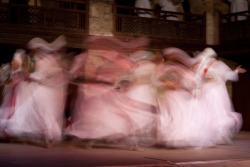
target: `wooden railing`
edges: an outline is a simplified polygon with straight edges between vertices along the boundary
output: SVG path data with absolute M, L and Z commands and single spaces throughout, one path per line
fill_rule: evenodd
M 243 41 L 250 40 L 250 11 L 245 11 L 241 12 L 228 14 L 221 14 L 220 17 L 220 44 L 226 43 L 230 43 L 233 41 Z
M 60 35 L 64 34 L 67 38 L 69 48 L 70 47 L 77 48 L 81 48 L 82 44 L 83 36 L 88 34 L 88 22 L 89 18 L 88 13 L 88 7 L 84 10 L 80 10 L 69 8 L 64 8 L 65 6 L 50 7 L 42 6 L 20 5 L 16 4 L 0 3 L 0 27 L 1 25 L 0 34 L 0 42 L 6 44 L 18 45 L 20 47 L 25 47 L 26 43 L 31 39 L 38 36 L 48 41 L 52 41 L 53 40 Z
M 50 8 L 42 6 L 37 6 L 17 5 L 5 3 L 0 3 L 0 24 L 10 24 L 25 25 L 29 25 L 43 27 L 47 27 L 63 29 L 71 29 L 86 30 L 88 25 L 88 15 L 87 11 L 66 9 L 58 8 Z
M 71 34 L 73 43 L 79 43 L 79 47 L 81 45 L 83 34 L 88 35 L 89 17 L 88 5 L 82 10 L 77 10 L 78 6 L 67 6 L 71 1 L 66 1 L 66 0 L 57 7 L 34 6 L 0 3 L 0 37 L 1 41 L 8 40 L 14 40 L 18 38 L 24 42 L 35 36 L 51 36 L 53 39 L 56 35 L 63 34 Z M 206 44 L 206 20 L 205 15 L 197 15 L 174 12 L 161 11 L 138 8 L 121 6 L 114 6 L 114 34 L 117 36 L 123 36 L 127 37 L 132 36 L 148 36 L 152 39 L 161 39 L 166 42 L 170 43 L 174 42 L 179 43 L 202 44 Z M 250 11 L 227 14 L 221 14 L 219 27 L 220 33 L 220 44 L 227 43 L 234 41 L 246 41 L 250 39 Z M 138 13 L 150 13 L 152 17 L 140 17 Z M 8 38 L 10 34 L 14 37 L 12 39 Z M 27 37 L 24 41 L 24 34 Z M 245 17 L 242 21 L 240 17 Z M 58 2 L 62 2 L 62 0 L 57 0 Z M 86 3 L 89 1 L 80 1 Z
M 136 35 L 141 35 L 148 36 L 152 38 L 163 38 L 167 40 L 183 42 L 184 40 L 193 43 L 205 43 L 206 39 L 205 31 L 206 27 L 206 20 L 205 15 L 199 15 L 187 14 L 176 12 L 159 11 L 147 9 L 129 7 L 119 6 L 114 7 L 115 23 L 115 27 L 114 27 L 116 35 L 123 35 L 127 36 Z M 150 17 L 140 17 L 139 14 L 141 13 L 146 13 L 152 16 Z

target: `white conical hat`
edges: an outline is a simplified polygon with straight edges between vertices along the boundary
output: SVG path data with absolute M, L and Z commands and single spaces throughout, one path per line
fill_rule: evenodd
M 195 56 L 195 62 L 199 62 L 203 61 L 203 62 L 210 58 L 218 56 L 216 55 L 218 54 L 214 51 L 215 50 L 209 47 L 205 48 L 202 52 L 200 52 L 196 55 Z
M 204 55 L 210 57 L 216 57 L 217 55 L 217 54 L 212 48 L 208 47 L 204 49 L 203 52 Z

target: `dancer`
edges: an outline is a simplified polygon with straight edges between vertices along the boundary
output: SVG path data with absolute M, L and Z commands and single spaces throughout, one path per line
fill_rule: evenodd
M 23 101 L 11 118 L 8 122 L 6 130 L 5 130 L 8 135 L 22 139 L 28 140 L 34 142 L 44 142 L 46 147 L 52 146 L 50 144 L 55 144 L 60 142 L 62 138 L 63 117 L 64 111 L 65 97 L 65 93 L 67 82 L 65 78 L 65 74 L 64 69 L 60 66 L 61 56 L 60 50 L 66 45 L 65 36 L 61 36 L 51 43 L 48 43 L 42 39 L 37 37 L 29 41 L 28 47 L 33 55 L 35 60 L 35 71 L 29 75 L 29 80 L 26 84 L 22 92 Z
M 115 49 L 99 51 L 99 55 L 103 58 L 105 63 L 101 63 L 101 66 L 97 68 L 95 79 L 96 83 L 83 83 L 84 86 L 86 84 L 92 87 L 96 86 L 100 90 L 107 90 L 105 91 L 99 91 L 93 95 L 88 94 L 86 99 L 86 91 L 84 95 L 84 90 L 80 91 L 77 101 L 81 102 L 74 112 L 73 120 L 69 126 L 65 129 L 65 135 L 70 135 L 89 142 L 106 141 L 113 143 L 120 143 L 128 145 L 136 146 L 137 144 L 135 133 L 137 133 L 142 130 L 154 120 L 152 117 L 146 117 L 146 115 L 153 115 L 152 110 L 152 104 L 144 102 L 145 97 L 135 100 L 130 93 L 126 94 L 123 88 L 124 85 L 120 85 L 120 78 L 129 75 L 132 71 L 136 72 L 136 70 L 132 70 L 139 65 L 121 52 L 117 52 Z M 119 45 L 124 45 L 124 48 L 132 48 L 140 43 L 144 46 L 144 41 L 140 41 L 134 44 L 134 41 L 125 43 L 119 42 Z M 144 72 L 145 73 L 152 73 L 151 69 Z M 142 74 L 145 68 L 141 68 L 141 72 Z M 149 92 L 147 88 L 143 93 Z M 135 79 L 137 81 L 137 76 L 133 75 Z M 142 94 L 142 89 L 139 90 Z M 139 75 L 139 70 L 137 74 Z
M 20 93 L 22 90 L 23 85 L 22 82 L 26 79 L 27 79 L 28 74 L 23 70 L 23 63 L 25 52 L 26 51 L 22 49 L 18 49 L 14 54 L 13 58 L 11 62 L 11 69 L 9 78 L 5 83 L 3 93 L 3 99 L 0 110 L 0 131 L 2 138 L 3 136 L 7 137 L 7 134 L 5 133 L 6 123 L 12 116 L 17 109 L 19 107 L 21 98 Z
M 178 70 L 179 73 L 171 77 L 163 77 L 170 80 L 167 85 L 169 89 L 163 97 L 167 100 L 163 103 L 159 103 L 160 114 L 159 129 L 159 142 L 164 145 L 177 148 L 184 147 L 200 148 L 213 147 L 219 144 L 226 144 L 230 143 L 232 138 L 237 134 L 241 127 L 242 123 L 241 114 L 234 111 L 225 83 L 229 80 L 236 81 L 238 78 L 238 74 L 246 71 L 238 66 L 233 72 L 227 65 L 221 61 L 216 59 L 216 54 L 214 50 L 210 48 L 206 48 L 193 59 L 188 59 L 191 64 L 195 67 L 194 73 L 190 72 L 190 65 L 186 66 L 189 68 Z M 173 84 L 175 78 L 179 79 L 178 82 Z M 185 83 L 180 88 L 178 83 Z M 179 75 L 187 73 L 192 75 Z M 184 73 L 180 73 L 184 69 L 185 69 Z M 168 76 L 172 73 L 168 72 Z M 192 76 L 190 77 L 182 77 L 184 76 Z M 158 85 L 162 85 L 160 81 Z M 187 65 L 188 63 L 181 63 Z
M 157 66 L 153 61 L 155 54 L 142 48 L 137 48 L 137 50 L 129 56 L 136 64 L 137 66 L 132 70 L 125 76 L 124 76 L 116 83 L 120 90 L 122 90 L 125 96 L 134 101 L 133 103 L 138 103 L 137 106 L 132 106 L 135 108 L 132 110 L 128 110 L 127 112 L 132 120 L 132 124 L 136 128 L 134 132 L 129 136 L 125 139 L 130 143 L 132 149 L 138 150 L 141 147 L 154 145 L 156 141 L 157 119 L 158 110 L 157 109 L 157 103 L 155 90 L 152 85 L 153 81 L 153 75 Z
M 246 72 L 246 70 L 238 66 L 234 71 L 229 67 L 222 61 L 216 58 L 217 54 L 212 48 L 207 48 L 197 56 L 200 60 L 196 70 L 196 73 L 199 79 L 198 90 L 198 94 L 194 95 L 199 99 L 200 106 L 199 104 L 198 110 L 202 111 L 203 115 L 200 122 L 203 122 L 203 128 L 200 129 L 198 133 L 202 136 L 207 136 L 203 137 L 203 141 L 200 141 L 201 147 L 212 146 L 219 144 L 225 144 L 230 143 L 232 139 L 239 131 L 242 125 L 242 118 L 241 114 L 235 111 L 228 92 L 226 85 L 227 81 L 238 81 L 238 74 Z
M 88 140 L 88 142 L 103 140 L 107 139 L 112 140 L 114 136 L 118 136 L 123 133 L 128 133 L 128 129 L 124 125 L 126 124 L 120 109 L 118 109 L 118 104 L 115 103 L 116 98 L 116 93 L 113 85 L 117 77 L 119 77 L 131 69 L 132 61 L 122 53 L 119 49 L 127 47 L 125 43 L 117 39 L 93 36 L 92 36 L 84 40 L 88 46 L 88 49 L 92 49 L 96 51 L 95 53 L 93 50 L 91 58 L 89 55 L 90 54 L 88 50 L 79 54 L 74 59 L 70 71 L 71 78 L 77 78 L 81 77 L 85 78 L 85 82 L 78 83 L 78 88 L 77 97 L 74 106 L 72 109 L 72 119 L 70 124 L 65 130 L 64 134 L 67 136 L 74 137 L 84 140 Z M 96 48 L 91 48 L 94 47 L 99 46 L 104 49 Z M 119 98 L 117 94 L 117 99 L 119 102 Z M 95 57 L 98 61 L 94 60 Z
M 188 118 L 191 113 L 190 108 L 192 96 L 192 90 L 195 86 L 194 73 L 190 69 L 193 63 L 193 59 L 184 51 L 178 48 L 171 47 L 163 49 L 163 53 L 165 61 L 159 64 L 155 73 L 154 85 L 157 91 L 157 95 L 159 112 L 157 134 L 157 144 L 162 145 L 168 147 L 182 147 L 187 146 L 186 142 L 190 128 L 189 123 L 192 121 Z

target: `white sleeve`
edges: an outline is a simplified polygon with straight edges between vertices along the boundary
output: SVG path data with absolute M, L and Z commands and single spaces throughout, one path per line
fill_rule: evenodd
M 217 66 L 217 68 L 215 69 L 220 70 L 217 72 L 219 72 L 223 75 L 224 81 L 229 81 L 227 80 L 234 81 L 238 81 L 238 74 L 237 70 L 233 70 L 223 62 L 222 61 L 218 61 Z
M 226 73 L 224 77 L 225 81 L 229 80 L 232 81 L 238 81 L 239 79 L 238 72 L 235 70 L 231 71 L 226 72 Z

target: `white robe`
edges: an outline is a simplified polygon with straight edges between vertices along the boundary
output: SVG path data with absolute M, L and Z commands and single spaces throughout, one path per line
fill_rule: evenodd
M 138 8 L 151 9 L 151 5 L 149 0 L 136 0 L 135 5 L 136 8 Z M 152 13 L 148 11 L 139 10 L 138 12 L 138 16 L 142 17 L 146 17 L 150 18 L 153 17 Z
M 19 71 L 15 71 L 15 72 L 11 74 L 11 82 L 4 85 L 3 94 L 3 98 L 0 109 L 0 137 L 3 135 L 6 127 L 6 124 L 8 121 L 16 111 L 20 104 L 22 104 L 22 94 L 20 94 L 20 92 L 23 88 L 24 82 L 25 84 L 24 78 L 25 80 L 24 74 L 20 69 Z
M 128 91 L 122 92 L 124 91 L 116 90 L 111 84 L 110 86 L 100 83 L 92 84 L 100 87 L 105 87 L 108 91 L 91 96 L 84 100 L 80 99 L 76 100 L 83 102 L 74 110 L 74 114 L 72 122 L 65 130 L 65 134 L 75 136 L 82 139 L 89 139 L 93 140 L 106 139 L 115 143 L 117 138 L 126 144 L 131 143 L 134 145 L 141 144 L 142 135 L 144 137 L 151 138 L 151 137 L 147 130 L 154 127 L 156 113 L 155 100 L 152 100 L 154 95 L 148 81 L 144 82 L 145 77 L 150 76 L 155 66 L 152 62 L 148 67 L 146 64 L 141 68 L 137 68 L 131 71 L 131 77 L 136 79 L 136 80 Z M 153 144 L 148 142 L 145 144 Z M 82 98 L 81 93 L 79 97 Z
M 230 69 L 224 62 L 211 58 L 208 63 L 203 70 L 202 82 L 200 88 L 200 93 L 193 100 L 194 107 L 193 109 L 196 114 L 199 118 L 196 130 L 196 136 L 201 137 L 195 143 L 200 147 L 205 147 L 214 146 L 218 144 L 225 144 L 229 142 L 240 129 L 242 125 L 242 117 L 240 113 L 234 111 L 233 105 L 230 98 L 226 85 L 226 81 L 230 80 L 233 81 L 238 81 L 238 76 L 237 72 Z
M 177 9 L 175 5 L 169 0 L 159 0 L 159 6 L 161 6 L 161 10 L 165 11 L 176 12 L 177 12 Z M 167 17 L 167 20 L 178 20 L 178 16 L 173 14 L 173 16 L 169 17 Z
M 194 75 L 191 70 L 189 70 L 181 65 L 177 64 L 169 63 L 160 64 L 156 72 L 155 77 L 155 85 L 158 92 L 157 98 L 158 100 L 159 115 L 157 133 L 157 140 L 159 144 L 169 147 L 179 147 L 190 146 L 189 139 L 187 139 L 191 136 L 192 128 L 192 117 L 191 102 L 192 96 L 191 91 L 195 84 L 193 79 Z M 167 86 L 163 83 L 172 83 L 172 86 L 170 85 Z
M 36 67 L 34 72 L 29 77 L 33 80 L 23 83 L 23 87 L 19 93 L 22 97 L 22 103 L 17 107 L 16 111 L 7 124 L 6 133 L 10 135 L 18 138 L 27 137 L 32 140 L 44 140 L 47 142 L 57 142 L 61 141 L 62 137 L 63 119 L 64 114 L 65 94 L 67 82 L 63 71 L 58 63 L 58 59 L 52 55 L 48 55 L 44 54 L 41 60 L 36 58 Z

